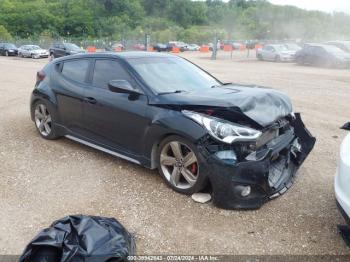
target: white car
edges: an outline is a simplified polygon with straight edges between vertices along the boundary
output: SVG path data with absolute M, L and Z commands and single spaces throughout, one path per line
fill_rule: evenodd
M 350 225 L 350 134 L 348 134 L 343 141 L 341 145 L 338 166 L 335 178 L 334 189 L 335 187 L 335 195 L 338 207 L 340 211 L 348 225 Z M 350 123 L 348 123 L 343 126 L 343 130 L 344 129 L 350 130 Z
M 30 57 L 34 59 L 41 58 L 47 58 L 49 57 L 49 53 L 48 50 L 43 49 L 40 47 L 36 45 L 22 45 L 18 50 L 18 56 L 25 57 Z
M 191 44 L 187 46 L 187 50 L 190 51 L 199 51 L 200 50 L 200 46 L 196 44 Z
M 279 62 L 291 62 L 295 60 L 295 56 L 296 52 L 295 50 L 289 50 L 285 45 L 281 44 L 268 44 L 270 45 L 266 45 L 262 48 L 257 50 L 256 55 L 259 60 L 263 60 Z

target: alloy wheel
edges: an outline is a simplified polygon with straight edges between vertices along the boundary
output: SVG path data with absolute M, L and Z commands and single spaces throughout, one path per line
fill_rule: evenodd
M 197 158 L 194 152 L 186 145 L 180 142 L 176 141 L 171 141 L 164 146 L 161 152 L 160 157 L 160 165 L 164 175 L 167 180 L 175 187 L 179 189 L 188 189 L 192 187 L 196 184 L 198 177 L 199 171 L 199 167 Z
M 38 104 L 35 109 L 35 122 L 36 126 L 39 131 L 41 135 L 45 136 L 45 137 L 50 135 L 52 128 L 52 119 L 50 114 L 47 108 L 44 104 Z

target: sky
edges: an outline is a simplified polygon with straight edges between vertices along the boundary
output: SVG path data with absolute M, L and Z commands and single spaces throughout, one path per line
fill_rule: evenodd
M 283 5 L 291 5 L 299 7 L 304 9 L 311 10 L 318 10 L 328 12 L 333 12 L 333 11 L 349 13 L 350 15 L 350 0 L 267 0 L 270 2 L 274 4 Z

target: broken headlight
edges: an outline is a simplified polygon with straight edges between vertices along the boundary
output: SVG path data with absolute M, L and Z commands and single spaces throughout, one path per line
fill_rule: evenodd
M 254 141 L 262 134 L 260 131 L 233 123 L 229 122 L 225 120 L 206 115 L 191 111 L 183 110 L 182 113 L 186 116 L 190 118 L 204 127 L 208 131 L 211 136 L 220 141 L 230 144 L 236 141 Z

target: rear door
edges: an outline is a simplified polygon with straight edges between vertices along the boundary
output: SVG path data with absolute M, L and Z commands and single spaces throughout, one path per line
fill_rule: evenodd
M 104 144 L 131 154 L 140 154 L 141 150 L 143 137 L 145 130 L 149 124 L 149 119 L 147 118 L 148 106 L 148 100 L 146 95 L 133 95 L 122 93 L 111 92 L 108 88 L 108 82 L 111 80 L 126 80 L 136 89 L 142 92 L 134 79 L 129 73 L 121 61 L 114 59 L 101 59 L 95 60 L 91 76 L 91 85 L 85 92 L 86 101 L 83 108 L 83 114 L 85 133 L 99 143 Z
M 56 96 L 60 118 L 60 122 L 68 129 L 73 132 L 80 132 L 82 127 L 82 110 L 84 98 L 84 93 L 87 86 L 87 74 L 90 64 L 91 59 L 69 59 L 55 65 L 52 86 Z

